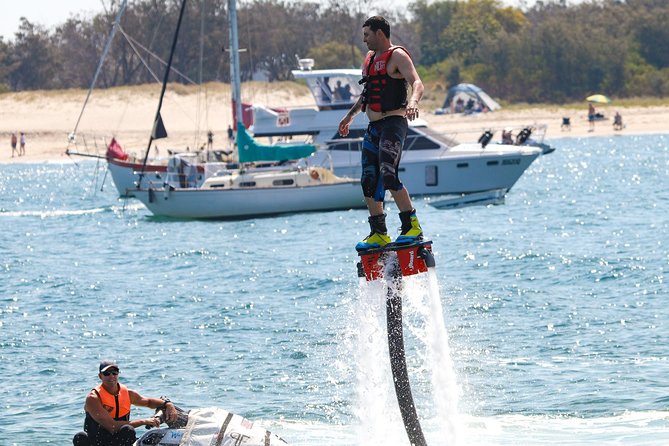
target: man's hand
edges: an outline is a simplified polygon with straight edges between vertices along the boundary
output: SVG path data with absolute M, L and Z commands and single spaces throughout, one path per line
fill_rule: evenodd
M 151 417 L 153 418 L 150 418 L 143 420 L 143 424 L 148 428 L 156 427 L 156 428 L 160 426 L 160 422 L 159 418 L 155 417 Z
M 346 114 L 339 124 L 338 129 L 340 136 L 345 137 L 349 134 L 349 127 L 352 120 L 352 117 L 348 114 Z
M 408 120 L 413 120 L 419 117 L 419 112 L 418 103 L 414 101 L 410 101 L 407 106 L 405 115 Z
M 165 404 L 166 416 L 166 421 L 169 422 L 176 421 L 177 417 L 177 411 L 173 403 L 169 402 Z

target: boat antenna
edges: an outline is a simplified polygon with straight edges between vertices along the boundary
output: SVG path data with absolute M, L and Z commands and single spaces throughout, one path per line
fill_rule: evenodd
M 170 53 L 163 80 L 158 106 L 155 117 L 153 127 L 145 153 L 142 165 L 137 182 L 137 187 L 139 188 L 144 175 L 150 149 L 154 140 L 167 137 L 167 133 L 160 113 L 172 64 L 180 28 L 186 5 L 186 0 L 183 0 L 181 6 L 179 17 L 174 35 Z

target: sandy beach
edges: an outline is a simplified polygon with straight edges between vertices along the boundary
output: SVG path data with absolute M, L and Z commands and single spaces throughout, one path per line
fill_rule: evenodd
M 86 98 L 87 90 L 36 91 L 0 94 L 0 163 L 70 162 L 65 153 L 66 149 L 102 153 L 111 136 L 115 135 L 127 151 L 139 155 L 145 150 L 156 110 L 160 85 L 144 85 L 95 90 L 91 96 L 77 128 L 77 145 L 68 144 L 68 136 L 74 129 Z M 425 100 L 421 115 L 435 131 L 452 137 L 461 142 L 476 140 L 485 129 L 493 129 L 497 138 L 504 127 L 546 126 L 546 140 L 569 137 L 607 136 L 617 134 L 641 134 L 669 132 L 669 106 L 622 107 L 611 104 L 597 108 L 609 119 L 596 123 L 594 131 L 589 130 L 586 105 L 581 109 L 554 107 L 535 107 L 504 109 L 491 113 L 472 115 L 435 115 L 436 101 Z M 164 101 L 162 116 L 170 138 L 158 141 L 158 147 L 200 147 L 205 143 L 207 130 L 214 132 L 214 147 L 226 146 L 226 128 L 232 121 L 229 85 L 213 83 L 204 88 L 177 86 L 168 90 Z M 290 82 L 268 84 L 255 82 L 242 85 L 243 101 L 277 107 L 309 106 L 314 103 L 306 87 Z M 26 156 L 12 157 L 10 139 L 12 132 L 26 132 Z M 625 127 L 622 131 L 613 131 L 613 115 L 617 110 L 621 113 Z M 561 130 L 562 117 L 571 117 L 571 130 Z

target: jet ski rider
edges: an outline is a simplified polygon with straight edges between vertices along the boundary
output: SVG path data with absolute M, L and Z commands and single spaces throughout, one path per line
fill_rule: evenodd
M 120 370 L 117 364 L 112 361 L 105 360 L 100 363 L 98 376 L 102 383 L 90 391 L 86 398 L 84 407 L 86 414 L 84 425 L 84 431 L 76 434 L 73 439 L 73 445 L 78 446 L 132 446 L 136 439 L 135 428 L 140 426 L 159 427 L 160 421 L 157 417 L 131 420 L 130 415 L 131 405 L 148 407 L 153 409 L 162 408 L 166 415 L 166 419 L 171 422 L 177 418 L 177 412 L 175 406 L 168 398 L 151 398 L 145 397 L 121 384 L 118 381 Z

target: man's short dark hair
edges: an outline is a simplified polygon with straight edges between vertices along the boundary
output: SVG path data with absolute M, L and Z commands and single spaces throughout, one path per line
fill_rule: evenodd
M 375 32 L 380 29 L 385 34 L 386 38 L 390 38 L 390 25 L 384 17 L 380 16 L 374 16 L 367 19 L 364 23 L 362 27 L 369 27 L 371 31 Z

